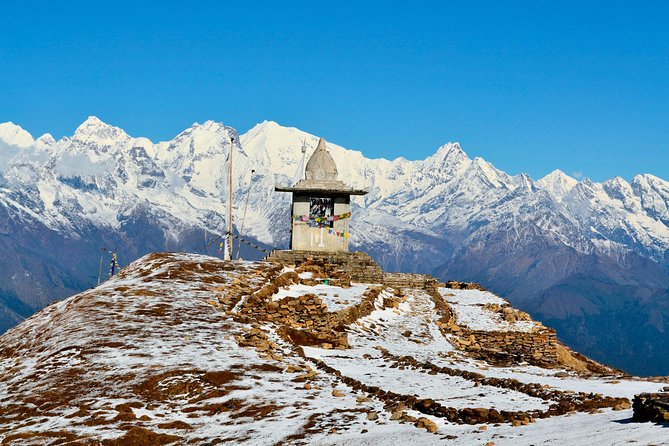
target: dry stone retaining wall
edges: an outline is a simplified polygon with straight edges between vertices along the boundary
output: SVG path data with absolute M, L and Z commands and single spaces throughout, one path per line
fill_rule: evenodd
M 383 277 L 383 273 L 381 269 L 367 253 L 361 252 L 329 252 L 305 251 L 275 250 L 268 256 L 266 260 L 280 263 L 284 265 L 298 265 L 307 261 L 317 262 L 321 264 L 337 266 L 342 271 L 347 273 L 353 281 L 364 283 L 382 283 Z
M 457 341 L 464 350 L 473 353 L 474 356 L 483 358 L 494 363 L 516 363 L 524 361 L 541 366 L 551 366 L 557 364 L 557 340 L 555 331 L 545 327 L 538 332 L 495 332 L 462 329 Z
M 398 419 L 418 424 L 419 419 L 408 415 L 405 410 L 412 409 L 424 414 L 446 419 L 450 422 L 461 424 L 500 423 L 507 422 L 515 426 L 528 424 L 536 419 L 562 415 L 575 411 L 588 412 L 610 407 L 616 410 L 630 407 L 630 402 L 625 398 L 604 397 L 600 394 L 568 392 L 545 388 L 539 384 L 524 384 L 514 379 L 487 378 L 477 373 L 451 369 L 447 367 L 440 367 L 430 363 L 420 363 L 411 357 L 395 357 L 384 352 L 384 356 L 396 364 L 433 374 L 442 373 L 453 376 L 461 376 L 468 380 L 473 380 L 483 384 L 516 391 L 551 402 L 549 408 L 544 410 L 516 411 L 498 411 L 494 408 L 457 408 L 445 406 L 431 399 L 423 399 L 413 395 L 400 394 L 374 386 L 367 385 L 356 379 L 345 375 L 318 358 L 304 357 L 315 364 L 316 368 L 335 376 L 355 390 L 364 392 L 384 403 L 384 408 L 393 413 L 391 419 Z
M 669 392 L 665 392 L 661 393 L 642 393 L 635 396 L 632 404 L 633 412 L 633 419 L 636 421 L 645 422 L 649 421 L 663 423 L 669 423 Z M 664 390 L 669 390 L 669 388 L 665 388 Z
M 471 330 L 457 325 L 454 312 L 438 293 L 439 281 L 428 274 L 394 273 L 384 273 L 368 254 L 361 252 L 337 252 L 333 253 L 308 251 L 273 251 L 267 259 L 285 265 L 320 264 L 324 269 L 348 275 L 354 281 L 366 283 L 380 283 L 398 289 L 406 288 L 423 289 L 430 294 L 441 317 L 438 324 L 441 329 L 455 338 L 456 345 L 476 357 L 498 364 L 507 364 L 525 361 L 539 366 L 550 367 L 558 364 L 556 331 L 539 325 L 532 332 L 490 331 Z M 450 281 L 443 286 L 454 289 L 472 289 L 487 291 L 480 284 Z M 306 302 L 299 302 L 281 310 L 293 308 L 312 307 L 321 303 L 316 296 L 310 296 Z M 315 314 L 296 315 L 295 323 L 288 325 L 294 328 L 298 325 L 303 328 L 306 320 Z M 308 328 L 325 331 L 341 324 L 323 325 L 317 321 Z M 340 341 L 339 346 L 348 345 Z
M 472 290 L 489 291 L 484 287 L 478 283 L 470 282 L 448 281 L 444 285 L 445 288 L 456 289 L 467 289 Z
M 525 361 L 529 363 L 545 367 L 552 367 L 558 364 L 556 331 L 538 324 L 532 332 L 506 331 L 490 331 L 474 330 L 457 325 L 456 315 L 444 300 L 439 292 L 435 291 L 430 293 L 437 309 L 441 316 L 437 324 L 444 332 L 451 335 L 455 342 L 456 346 L 478 358 L 483 359 L 494 364 L 504 365 Z M 483 289 L 477 284 L 468 284 L 460 282 L 448 282 L 446 287 L 457 289 Z
M 297 297 L 286 297 L 277 301 L 272 300 L 272 296 L 279 290 L 279 286 L 284 286 L 309 281 L 314 279 L 300 279 L 298 275 L 300 269 L 285 273 L 277 277 L 261 289 L 246 298 L 240 305 L 237 311 L 237 315 L 242 321 L 253 322 L 262 320 L 274 322 L 281 327 L 280 332 L 298 345 L 315 345 L 325 348 L 348 348 L 348 341 L 344 326 L 352 323 L 359 318 L 369 315 L 375 308 L 375 302 L 381 292 L 382 287 L 372 287 L 364 293 L 362 300 L 358 303 L 335 312 L 330 312 L 319 296 L 312 294 L 307 294 Z M 397 292 L 395 296 L 384 298 L 384 306 L 396 306 L 401 296 Z M 308 264 L 304 267 L 312 272 L 318 268 L 312 264 Z M 317 277 L 325 275 L 315 271 Z
M 363 252 L 328 252 L 306 251 L 274 250 L 267 258 L 268 261 L 277 262 L 284 265 L 296 266 L 306 263 L 315 263 L 320 264 L 326 268 L 338 267 L 339 271 L 347 273 L 353 281 L 363 283 L 381 283 L 390 287 L 399 288 L 438 289 L 439 281 L 429 274 L 399 273 L 391 273 L 383 272 L 376 262 L 367 254 Z
M 432 276 L 427 274 L 397 273 L 387 273 L 383 272 L 383 283 L 388 286 L 396 288 L 412 288 L 430 290 L 432 289 L 436 291 L 439 284 L 438 280 Z

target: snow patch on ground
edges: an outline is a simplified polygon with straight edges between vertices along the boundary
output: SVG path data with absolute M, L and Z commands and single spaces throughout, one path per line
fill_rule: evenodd
M 320 284 L 312 286 L 298 284 L 294 284 L 280 290 L 272 296 L 272 300 L 277 301 L 286 298 L 297 298 L 305 294 L 316 294 L 328 307 L 328 311 L 334 312 L 358 303 L 362 300 L 364 294 L 370 287 L 364 284 L 354 284 L 347 288 L 336 286 Z
M 440 288 L 439 291 L 450 306 L 455 311 L 457 323 L 472 330 L 489 331 L 530 332 L 535 328 L 541 325 L 534 321 L 523 321 L 509 322 L 504 319 L 501 314 L 485 309 L 484 305 L 489 304 L 504 305 L 508 305 L 507 301 L 487 291 L 473 290 L 461 290 L 444 288 Z

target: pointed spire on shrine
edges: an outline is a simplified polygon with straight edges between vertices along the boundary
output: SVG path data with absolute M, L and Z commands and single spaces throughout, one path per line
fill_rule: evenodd
M 316 149 L 307 163 L 305 174 L 307 180 L 336 181 L 338 172 L 336 165 L 331 155 L 327 150 L 325 140 L 320 138 Z

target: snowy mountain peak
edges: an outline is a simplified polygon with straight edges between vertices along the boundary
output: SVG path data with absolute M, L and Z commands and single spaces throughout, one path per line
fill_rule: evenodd
M 631 185 L 636 194 L 641 197 L 641 204 L 648 214 L 654 218 L 660 220 L 669 227 L 669 182 L 649 174 L 635 176 Z
M 260 123 L 256 124 L 257 125 L 253 127 L 258 130 L 277 129 L 290 129 L 293 127 L 286 127 L 282 126 L 276 122 L 271 120 L 265 120 Z
M 571 190 L 578 182 L 577 180 L 567 175 L 559 169 L 556 169 L 535 183 L 537 187 L 546 191 L 559 201 L 563 198 L 565 194 Z
M 130 137 L 121 129 L 105 123 L 95 116 L 90 116 L 77 128 L 73 136 L 73 140 L 95 143 L 102 145 L 113 145 L 119 142 L 130 139 Z
M 11 122 L 0 123 L 0 141 L 3 141 L 8 144 L 24 148 L 34 144 L 34 139 L 29 133 L 19 126 Z
M 201 124 L 195 123 L 188 129 L 179 134 L 170 144 L 170 150 L 176 150 L 183 155 L 189 153 L 196 156 L 214 152 L 218 153 L 222 151 L 222 147 L 230 145 L 230 137 L 235 138 L 235 146 L 237 146 L 239 141 L 237 133 L 234 129 L 219 122 L 208 120 Z M 186 151 L 184 147 L 188 147 Z
M 462 149 L 459 143 L 455 142 L 454 144 L 450 142 L 439 147 L 437 151 L 431 158 L 441 161 L 450 160 L 460 160 L 469 159 L 465 152 Z
M 35 143 L 43 145 L 50 145 L 55 143 L 56 142 L 53 136 L 49 133 L 45 133 L 36 140 L 35 139 Z
M 490 163 L 479 157 L 475 157 L 470 166 L 470 168 L 475 176 L 481 179 L 490 186 L 495 187 L 493 188 L 509 187 L 506 176 L 504 173 L 498 170 Z
M 318 138 L 315 136 L 294 127 L 289 127 L 283 126 L 273 121 L 264 121 L 254 126 L 243 137 L 249 142 L 251 146 L 256 146 L 259 144 L 252 144 L 254 140 L 260 141 L 270 140 L 276 144 L 288 147 L 297 144 L 294 148 L 299 153 L 302 142 L 307 139 L 307 145 L 315 148 Z
M 633 201 L 635 201 L 632 187 L 628 182 L 621 177 L 617 176 L 602 183 L 602 187 L 610 197 L 621 201 L 628 207 L 634 207 Z
M 611 187 L 624 188 L 628 188 L 631 186 L 630 185 L 626 180 L 619 176 L 617 176 L 604 182 L 603 184 Z
M 458 143 L 450 143 L 450 142 L 440 147 L 435 154 L 426 158 L 423 163 L 431 169 L 437 171 L 444 172 L 445 177 L 449 177 L 450 178 L 459 176 L 463 174 L 471 164 L 472 162 L 462 149 Z
M 570 183 L 574 185 L 579 181 L 566 174 L 560 169 L 555 169 L 544 177 L 537 181 L 554 183 L 555 182 L 563 182 Z
M 284 127 L 273 121 L 265 121 L 256 125 L 246 133 L 240 136 L 240 142 L 243 149 L 250 159 L 253 159 L 256 164 L 270 170 L 274 173 L 279 173 L 292 177 L 302 155 L 301 150 L 302 145 L 306 144 L 308 157 L 315 148 L 318 141 L 317 137 L 293 127 Z
M 654 175 L 650 174 L 639 174 L 634 177 L 633 183 L 651 185 L 665 189 L 669 191 L 669 181 L 664 180 Z
M 227 132 L 231 130 L 231 128 L 226 126 L 222 123 L 212 120 L 208 120 L 201 124 L 195 122 L 191 128 L 198 131 L 215 132 Z

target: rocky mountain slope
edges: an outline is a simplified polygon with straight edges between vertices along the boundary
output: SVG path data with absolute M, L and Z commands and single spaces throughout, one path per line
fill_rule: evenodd
M 666 383 L 634 379 L 560 349 L 559 362 L 548 368 L 513 362 L 503 365 L 470 356 L 457 333 L 467 329 L 511 335 L 544 329 L 497 296 L 481 290 L 440 288 L 433 292 L 368 284 L 321 285 L 316 279 L 329 273 L 316 263 L 290 268 L 263 262 L 231 262 L 194 254 L 153 254 L 138 260 L 102 286 L 54 303 L 0 337 L 0 440 L 7 445 L 77 444 L 106 445 L 215 444 L 228 441 L 237 444 L 444 444 L 465 445 L 572 444 L 669 443 L 669 431 L 653 423 L 633 423 L 629 400 L 634 393 L 659 391 Z M 334 320 L 340 328 L 320 332 L 318 326 Z M 453 321 L 444 324 L 445 311 Z
M 637 373 L 667 373 L 669 348 L 662 340 L 669 313 L 669 183 L 650 175 L 638 175 L 630 184 L 619 177 L 599 184 L 586 179 L 579 182 L 557 171 L 536 182 L 526 175 L 510 176 L 480 158 L 469 159 L 457 143 L 448 143 L 423 161 L 368 159 L 358 152 L 327 144 L 342 177 L 352 186 L 369 188 L 369 195 L 355 200 L 351 245 L 370 253 L 386 270 L 432 272 L 442 278 L 479 281 L 557 329 L 568 343 L 594 357 Z M 101 247 L 117 249 L 124 264 L 148 252 L 179 249 L 214 254 L 217 246 L 203 247 L 226 229 L 227 157 L 231 135 L 234 139 L 234 216 L 236 230 L 265 247 L 286 248 L 290 221 L 288 195 L 273 192 L 274 185 L 289 183 L 300 166 L 302 145 L 306 144 L 308 157 L 316 144 L 316 136 L 265 121 L 239 137 L 234 129 L 212 121 L 194 125 L 169 141 L 155 144 L 146 139 L 132 137 L 92 116 L 71 137 L 55 141 L 49 134 L 36 139 L 13 123 L 0 124 L 0 242 L 4 255 L 0 260 L 0 329 L 5 330 L 49 302 L 96 284 Z M 259 258 L 262 254 L 243 246 L 243 258 Z

